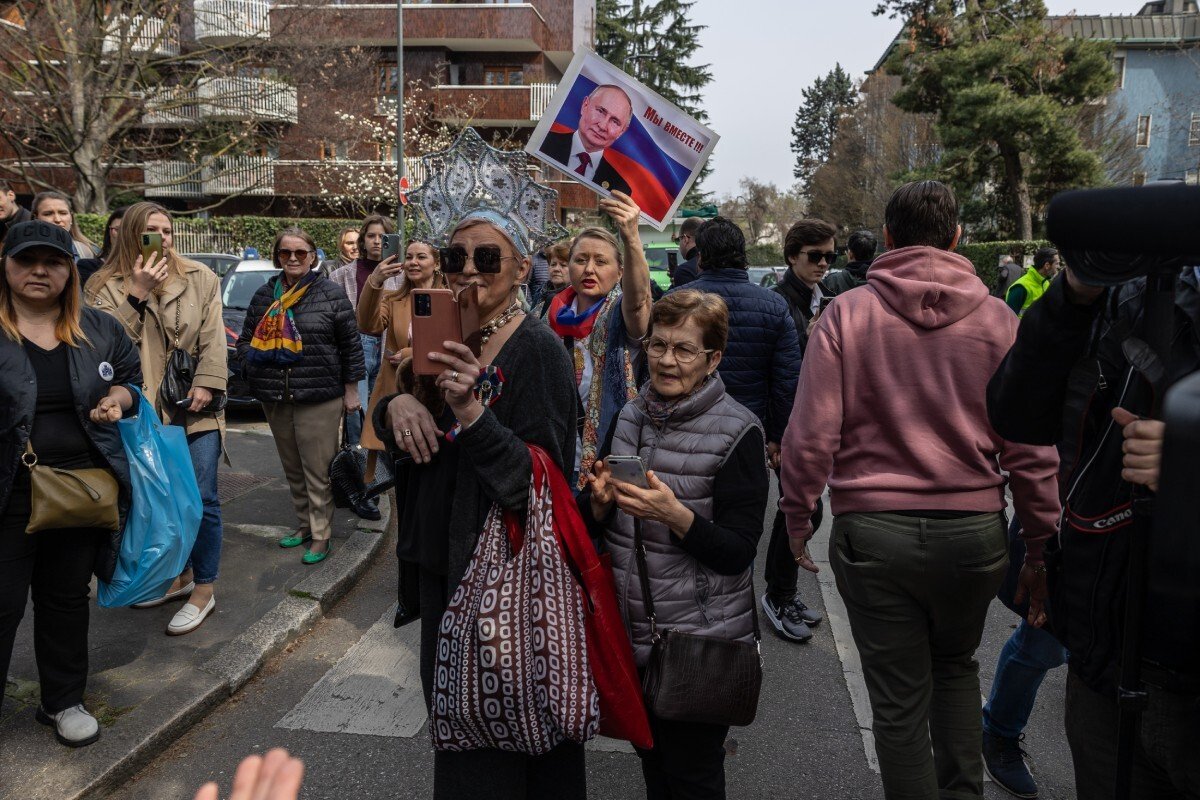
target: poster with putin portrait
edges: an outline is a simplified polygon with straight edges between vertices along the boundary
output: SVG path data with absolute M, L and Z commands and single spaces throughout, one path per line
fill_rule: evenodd
M 669 224 L 720 137 L 679 108 L 589 50 L 577 52 L 525 149 L 529 154 L 606 197 L 616 190 L 629 194 L 639 206 L 646 222 L 661 231 Z

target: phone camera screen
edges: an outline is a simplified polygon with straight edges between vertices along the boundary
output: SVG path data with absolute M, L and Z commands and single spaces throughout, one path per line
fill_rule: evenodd
M 420 294 L 414 294 L 414 312 L 417 317 L 428 317 L 432 316 L 432 303 L 430 295 Z

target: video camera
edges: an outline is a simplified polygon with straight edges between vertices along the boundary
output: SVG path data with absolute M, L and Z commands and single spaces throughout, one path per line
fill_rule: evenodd
M 1175 294 L 1180 271 L 1200 264 L 1200 187 L 1173 183 L 1131 188 L 1072 191 L 1055 196 L 1047 210 L 1047 232 L 1078 279 L 1092 286 L 1115 286 L 1144 276 L 1146 289 L 1141 340 L 1127 339 L 1124 348 L 1129 359 L 1154 387 L 1157 401 L 1154 416 L 1166 422 L 1158 493 L 1136 486 L 1134 505 L 1134 526 L 1129 553 L 1123 647 L 1120 673 L 1117 781 L 1117 798 L 1129 797 L 1137 718 L 1147 699 L 1140 674 L 1144 662 L 1164 672 L 1200 682 L 1200 642 L 1190 621 L 1200 621 L 1200 469 L 1196 464 L 1200 446 L 1200 373 L 1194 373 L 1167 388 L 1168 364 L 1175 327 Z

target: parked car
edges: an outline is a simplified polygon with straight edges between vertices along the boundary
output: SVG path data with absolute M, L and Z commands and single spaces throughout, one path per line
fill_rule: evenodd
M 749 281 L 765 288 L 770 288 L 778 284 L 782 279 L 786 267 L 780 266 L 776 267 L 769 266 L 765 267 L 748 267 L 747 271 L 749 275 Z
M 677 244 L 670 242 L 644 244 L 644 253 L 650 269 L 651 280 L 665 291 L 671 287 L 671 279 L 668 267 L 670 254 L 674 253 L 678 263 L 682 263 Z
M 218 277 L 223 278 L 233 267 L 239 263 L 241 259 L 236 256 L 226 254 L 210 253 L 191 253 L 182 255 L 186 258 L 193 260 L 203 264 L 211 269 Z
M 227 342 L 228 386 L 227 391 L 229 405 L 237 407 L 254 407 L 259 404 L 250 394 L 241 374 L 241 364 L 236 351 L 236 343 L 241 333 L 250 303 L 257 290 L 280 271 L 267 259 L 253 259 L 239 262 L 223 276 L 221 284 L 224 323 Z

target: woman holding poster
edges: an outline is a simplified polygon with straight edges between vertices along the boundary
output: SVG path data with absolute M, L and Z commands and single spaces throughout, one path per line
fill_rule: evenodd
M 589 474 L 600 444 L 623 406 L 639 394 L 630 354 L 648 331 L 652 303 L 649 272 L 638 230 L 640 209 L 628 195 L 614 190 L 612 198 L 599 200 L 599 207 L 616 222 L 624 243 L 623 249 L 614 235 L 601 228 L 586 228 L 572 241 L 568 263 L 570 286 L 553 298 L 547 319 L 572 356 L 581 409 L 575 470 L 577 488 L 583 488 L 583 476 Z

